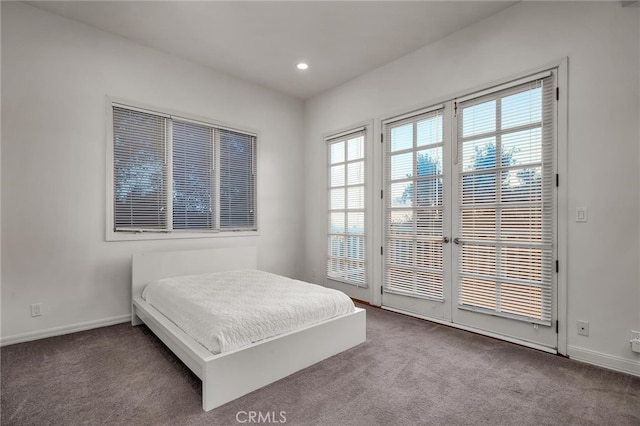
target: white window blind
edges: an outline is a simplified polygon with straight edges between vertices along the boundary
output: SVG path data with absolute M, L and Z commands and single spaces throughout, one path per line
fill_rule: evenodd
M 552 202 L 553 166 L 553 112 L 554 84 L 553 77 L 549 76 L 457 104 L 458 144 L 460 261 L 459 266 L 459 307 L 549 325 L 551 321 L 553 233 Z
M 209 230 L 215 228 L 213 209 L 215 196 L 213 141 L 213 129 L 206 126 L 173 120 L 173 203 L 172 209 L 173 217 L 173 229 L 200 229 Z
M 167 228 L 168 219 L 167 210 L 167 187 L 168 183 L 166 155 L 167 133 L 167 123 L 165 117 L 117 107 L 113 107 L 114 169 L 114 204 L 115 222 L 114 226 L 116 230 L 163 230 Z
M 254 135 L 170 116 L 113 105 L 114 149 L 114 231 L 159 232 L 182 232 L 191 231 L 206 232 L 256 230 L 256 139 Z
M 385 243 L 385 268 L 384 287 L 385 291 L 439 300 L 443 299 L 443 139 L 443 108 L 426 113 L 385 123 L 385 200 L 386 206 Z
M 255 186 L 256 180 L 255 157 L 255 136 L 227 130 L 219 129 L 220 163 L 220 228 L 227 230 L 250 230 L 256 228 L 256 221 Z
M 327 274 L 328 278 L 366 288 L 366 255 L 365 184 L 365 129 L 328 139 L 328 203 L 329 207 L 328 218 L 328 245 Z

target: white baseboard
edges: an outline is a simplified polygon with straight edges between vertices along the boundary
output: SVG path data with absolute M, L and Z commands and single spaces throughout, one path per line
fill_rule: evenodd
M 66 326 L 56 327 L 44 330 L 25 333 L 8 336 L 3 336 L 0 340 L 0 346 L 4 346 L 36 340 L 44 338 L 62 335 L 82 331 L 128 322 L 132 319 L 130 314 L 125 314 L 119 316 L 97 320 L 74 324 Z
M 637 376 L 640 376 L 640 357 L 638 360 L 634 360 L 590 350 L 588 349 L 572 346 L 568 346 L 568 358 L 613 370 Z

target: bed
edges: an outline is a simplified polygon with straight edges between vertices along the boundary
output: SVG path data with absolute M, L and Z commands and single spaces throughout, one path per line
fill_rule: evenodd
M 366 320 L 365 311 L 356 307 L 352 312 L 268 338 L 234 349 L 215 354 L 184 332 L 163 314 L 142 298 L 143 291 L 148 283 L 166 278 L 247 269 L 257 269 L 257 252 L 255 247 L 232 248 L 169 252 L 154 252 L 134 254 L 132 258 L 132 325 L 146 324 L 182 362 L 192 370 L 202 381 L 202 402 L 204 411 L 208 411 L 325 359 L 364 342 L 366 338 Z

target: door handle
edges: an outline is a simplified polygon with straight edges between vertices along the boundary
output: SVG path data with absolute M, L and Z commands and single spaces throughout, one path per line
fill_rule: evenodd
M 455 243 L 457 245 L 461 244 L 461 242 L 458 237 L 456 237 L 453 239 L 453 243 Z
M 449 237 L 445 236 L 443 238 L 443 243 L 449 243 L 450 240 Z

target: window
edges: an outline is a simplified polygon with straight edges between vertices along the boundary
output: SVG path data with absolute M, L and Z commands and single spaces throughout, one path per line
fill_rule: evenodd
M 327 278 L 362 287 L 367 287 L 365 268 L 366 264 L 365 241 L 366 236 L 365 209 L 365 129 L 360 129 L 338 136 L 332 137 L 327 140 L 328 150 L 328 245 Z
M 552 198 L 553 166 L 553 111 L 554 89 L 553 75 L 458 103 L 459 196 L 460 216 L 458 231 L 462 241 L 459 268 L 459 307 L 549 325 L 551 321 L 553 238 Z
M 384 286 L 386 292 L 443 300 L 443 249 L 442 245 L 443 225 L 443 149 L 444 145 L 443 116 L 443 108 L 418 115 L 385 123 L 386 156 L 385 173 L 386 212 L 387 218 L 385 226 L 385 273 Z
M 183 118 L 130 107 L 113 103 L 112 107 L 113 121 L 113 232 L 154 232 L 171 233 L 241 231 L 253 231 L 257 229 L 256 210 L 256 135 Z

